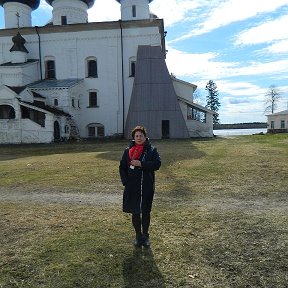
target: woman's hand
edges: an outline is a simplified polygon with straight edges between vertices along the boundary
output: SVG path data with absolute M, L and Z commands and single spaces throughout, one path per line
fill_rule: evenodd
M 129 163 L 132 165 L 136 167 L 141 167 L 141 161 L 137 160 L 133 160 Z

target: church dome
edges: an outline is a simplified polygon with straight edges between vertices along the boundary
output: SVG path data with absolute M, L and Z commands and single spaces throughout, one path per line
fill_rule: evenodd
M 26 41 L 18 31 L 17 35 L 12 38 L 12 40 L 14 44 L 12 48 L 11 47 L 10 52 L 15 51 L 17 51 L 29 53 L 24 44 L 26 43 Z
M 95 0 L 79 0 L 87 4 L 88 8 L 91 8 L 94 4 Z M 52 6 L 52 4 L 54 0 L 46 0 L 47 3 Z
M 115 0 L 118 2 L 121 4 L 121 0 Z M 149 4 L 150 3 L 154 0 L 149 0 Z
M 39 7 L 40 1 L 41 0 L 0 0 L 0 5 L 2 6 L 6 3 L 18 2 L 19 3 L 27 5 L 33 10 L 37 9 Z

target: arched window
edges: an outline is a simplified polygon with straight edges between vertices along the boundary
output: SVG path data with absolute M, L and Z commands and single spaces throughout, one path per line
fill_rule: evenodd
M 45 78 L 48 79 L 56 79 L 56 75 L 55 60 L 50 60 L 50 59 L 45 61 Z
M 0 105 L 0 119 L 15 119 L 16 115 L 15 117 L 15 111 L 13 107 L 9 105 Z
M 88 137 L 91 138 L 101 138 L 105 136 L 104 127 L 105 126 L 99 123 L 92 123 L 87 126 L 88 130 Z
M 97 60 L 95 57 L 90 57 L 86 59 L 86 64 L 87 62 L 86 67 L 87 65 L 86 72 L 87 70 L 86 74 L 86 77 L 96 78 L 98 77 L 98 73 Z
M 136 69 L 136 59 L 135 57 L 131 57 L 129 60 L 129 70 L 130 68 L 129 73 L 129 77 L 135 77 Z

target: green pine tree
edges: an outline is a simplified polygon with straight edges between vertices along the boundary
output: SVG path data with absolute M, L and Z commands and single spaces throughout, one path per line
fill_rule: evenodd
M 217 89 L 217 85 L 211 80 L 209 80 L 207 84 L 205 89 L 208 91 L 208 95 L 206 97 L 207 102 L 206 107 L 211 110 L 215 112 L 213 116 L 213 125 L 218 124 L 220 124 L 219 115 L 218 110 L 221 105 L 219 101 L 219 94 Z

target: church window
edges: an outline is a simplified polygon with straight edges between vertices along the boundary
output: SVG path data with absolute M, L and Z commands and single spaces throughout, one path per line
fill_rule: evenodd
M 76 99 L 72 98 L 72 107 L 76 108 L 75 107 L 75 100 Z
M 281 120 L 281 129 L 285 129 L 285 120 Z
M 61 16 L 61 25 L 67 25 L 67 16 Z
M 195 107 L 189 106 L 188 104 L 187 109 L 187 119 L 190 120 L 195 120 L 204 123 L 206 123 L 206 112 Z
M 86 77 L 95 78 L 97 78 L 98 77 L 98 73 L 97 60 L 95 57 L 88 57 L 86 60 Z
M 14 108 L 8 105 L 0 105 L 0 119 L 15 119 L 15 112 Z
M 89 94 L 89 107 L 99 107 L 98 105 L 97 92 L 95 91 L 90 91 Z
M 54 99 L 54 106 L 58 106 L 58 99 Z
M 135 62 L 131 62 L 131 70 L 130 77 L 135 77 L 135 69 L 136 63 Z
M 65 133 L 68 134 L 69 134 L 70 131 L 70 127 L 67 125 L 65 125 Z
M 271 121 L 271 129 L 274 129 L 275 127 L 275 122 L 273 121 Z
M 135 57 L 131 57 L 129 61 L 130 61 L 130 66 L 129 64 L 130 68 L 128 69 L 130 69 L 129 73 L 129 77 L 135 77 L 136 69 L 136 59 Z
M 132 17 L 134 17 L 135 19 L 136 15 L 136 5 L 132 5 Z
M 99 123 L 92 123 L 88 125 L 88 137 L 91 138 L 101 138 L 105 136 L 105 130 L 103 125 Z
M 96 135 L 96 129 L 95 128 L 97 127 L 88 127 L 88 137 L 95 137 Z
M 46 79 L 56 79 L 55 62 L 54 60 L 47 60 L 45 65 L 46 71 L 45 76 L 46 74 Z

